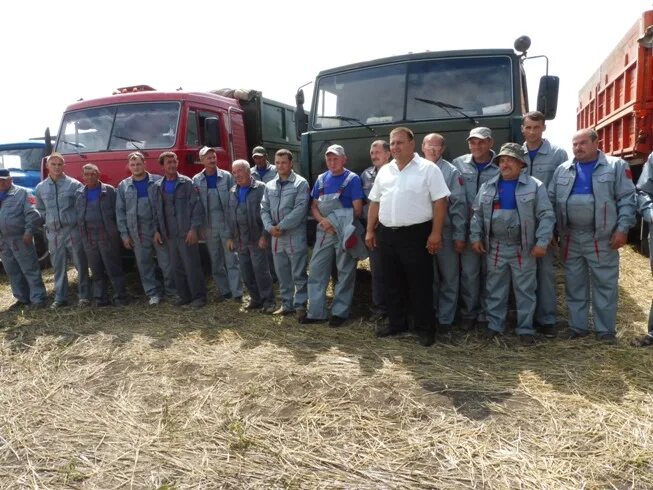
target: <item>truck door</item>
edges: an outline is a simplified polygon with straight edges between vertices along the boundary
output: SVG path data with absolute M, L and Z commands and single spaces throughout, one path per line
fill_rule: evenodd
M 225 143 L 227 141 L 225 125 L 225 117 L 218 112 L 202 109 L 189 109 L 188 118 L 186 127 L 185 144 L 189 151 L 189 163 L 199 164 L 199 149 L 204 146 L 210 146 L 215 149 L 218 160 L 218 166 L 223 169 L 230 169 L 231 163 L 228 147 Z M 202 170 L 199 167 L 197 171 Z

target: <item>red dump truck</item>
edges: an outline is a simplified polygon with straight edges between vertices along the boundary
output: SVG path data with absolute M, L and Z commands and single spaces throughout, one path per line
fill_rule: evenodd
M 642 14 L 582 88 L 579 93 L 579 105 L 577 111 L 577 129 L 595 128 L 599 135 L 600 147 L 605 153 L 622 158 L 631 164 L 635 182 L 641 173 L 642 164 L 653 150 L 653 9 Z M 648 240 L 644 239 L 648 233 L 647 227 L 643 224 L 636 228 L 637 235 L 630 238 L 639 238 L 643 253 L 647 253 Z

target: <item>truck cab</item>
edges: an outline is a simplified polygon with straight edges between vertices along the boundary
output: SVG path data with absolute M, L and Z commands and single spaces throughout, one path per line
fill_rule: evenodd
M 508 49 L 429 52 L 391 57 L 324 70 L 318 74 L 315 83 L 310 117 L 303 113 L 303 91 L 298 93 L 296 118 L 301 136 L 301 173 L 313 182 L 317 175 L 325 170 L 324 152 L 329 145 L 336 143 L 343 145 L 348 155 L 348 168 L 358 174 L 370 165 L 369 148 L 372 141 L 379 138 L 387 139 L 391 130 L 398 126 L 408 126 L 415 134 L 418 149 L 425 134 L 436 132 L 443 134 L 448 142 L 444 158 L 450 160 L 468 152 L 466 139 L 472 127 L 485 126 L 492 129 L 496 148 L 508 141 L 523 142 L 520 128 L 522 115 L 529 110 L 525 73 L 522 67 L 527 45 L 521 54 Z M 557 99 L 557 77 L 542 77 L 538 100 L 549 119 L 554 118 Z
M 83 165 L 90 162 L 99 166 L 102 181 L 115 186 L 128 175 L 127 158 L 132 151 L 139 151 L 145 155 L 146 169 L 152 173 L 162 173 L 157 158 L 164 151 L 175 151 L 179 160 L 179 172 L 190 177 L 203 169 L 199 159 L 199 149 L 206 145 L 216 149 L 219 168 L 229 170 L 234 159 L 248 159 L 254 146 L 264 145 L 272 155 L 277 148 L 285 147 L 297 151 L 300 145 L 294 134 L 293 108 L 264 98 L 256 91 L 223 90 L 211 92 L 160 92 L 147 85 L 120 88 L 112 96 L 74 103 L 65 110 L 59 130 L 55 150 L 64 155 L 66 162 L 66 174 L 81 180 Z M 43 174 L 48 173 L 44 165 Z

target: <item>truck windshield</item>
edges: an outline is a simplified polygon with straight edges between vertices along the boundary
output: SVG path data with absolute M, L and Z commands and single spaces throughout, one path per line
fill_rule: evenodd
M 178 102 L 158 102 L 154 103 L 124 104 L 93 108 L 65 113 L 57 145 L 57 151 L 63 154 L 124 150 L 163 149 L 174 146 L 177 132 L 180 106 Z
M 44 155 L 44 149 L 43 145 L 38 147 L 30 148 L 4 149 L 0 149 L 0 168 L 10 169 L 31 170 L 37 171 L 40 170 L 41 160 Z
M 512 60 L 506 55 L 485 57 L 445 58 L 404 62 L 356 70 L 325 76 L 319 79 L 316 90 L 317 97 L 313 119 L 313 128 L 322 129 L 361 125 L 351 121 L 357 121 L 368 125 L 439 119 L 447 119 L 510 114 L 513 110 L 513 89 Z

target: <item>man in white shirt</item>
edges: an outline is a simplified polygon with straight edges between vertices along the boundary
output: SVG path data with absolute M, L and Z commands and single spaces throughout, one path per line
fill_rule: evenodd
M 370 248 L 379 247 L 383 272 L 386 283 L 386 294 L 389 323 L 376 326 L 375 333 L 379 338 L 401 332 L 407 328 L 407 315 L 409 311 L 414 315 L 415 327 L 422 345 L 429 347 L 434 341 L 432 285 L 433 281 L 432 256 L 442 248 L 442 231 L 447 208 L 447 198 L 450 193 L 439 168 L 416 154 L 414 136 L 410 129 L 398 126 L 390 134 L 390 147 L 394 160 L 380 169 L 368 198 L 370 202 L 366 238 L 366 245 Z M 401 284 L 407 285 L 407 291 L 402 290 Z

